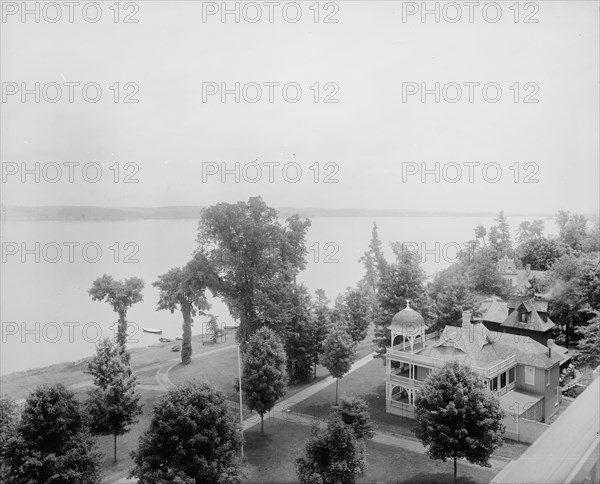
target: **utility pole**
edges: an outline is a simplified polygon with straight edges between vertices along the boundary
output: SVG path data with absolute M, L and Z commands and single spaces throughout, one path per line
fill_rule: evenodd
M 243 416 L 242 389 L 241 378 L 242 380 L 241 367 L 240 344 L 237 342 L 238 363 L 239 385 L 239 398 L 240 426 L 241 438 L 242 436 L 241 445 L 241 456 L 243 459 L 244 455 L 243 432 Z

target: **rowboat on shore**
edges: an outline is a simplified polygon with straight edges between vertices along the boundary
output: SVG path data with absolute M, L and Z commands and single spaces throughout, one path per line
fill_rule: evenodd
M 155 329 L 149 328 L 143 328 L 143 332 L 154 334 L 162 334 L 162 330 Z

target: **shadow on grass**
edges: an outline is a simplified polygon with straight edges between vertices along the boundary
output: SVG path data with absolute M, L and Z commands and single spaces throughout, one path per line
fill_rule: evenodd
M 452 473 L 419 473 L 421 474 L 414 475 L 405 480 L 400 480 L 395 484 L 454 484 L 454 477 Z M 457 484 L 479 484 L 479 482 L 468 476 L 463 476 L 457 475 Z

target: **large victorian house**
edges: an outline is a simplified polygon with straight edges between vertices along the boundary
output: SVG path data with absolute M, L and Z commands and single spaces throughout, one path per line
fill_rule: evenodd
M 484 381 L 487 388 L 499 397 L 501 406 L 507 414 L 543 422 L 555 412 L 562 397 L 559 385 L 559 366 L 562 358 L 551 339 L 546 346 L 529 337 L 492 331 L 483 324 L 471 321 L 471 313 L 463 313 L 462 326 L 447 326 L 440 332 L 426 334 L 426 325 L 421 315 L 412 309 L 407 302 L 407 307 L 395 315 L 389 327 L 391 334 L 391 345 L 386 352 L 386 412 L 414 419 L 414 402 L 420 386 L 431 372 L 452 360 L 456 360 L 471 367 Z

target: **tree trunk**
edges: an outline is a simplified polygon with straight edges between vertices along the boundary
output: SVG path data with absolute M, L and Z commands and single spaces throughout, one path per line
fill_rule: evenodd
M 117 463 L 117 435 L 115 432 L 114 437 L 114 463 Z
M 456 484 L 457 482 L 457 458 L 454 458 L 454 483 Z
M 314 365 L 313 379 L 317 377 L 317 363 L 315 360 Z
M 338 402 L 338 388 L 339 378 L 336 378 L 336 396 L 335 403 L 337 406 Z
M 117 342 L 120 346 L 125 347 L 127 340 L 127 331 L 126 310 L 118 310 L 119 317 L 117 333 Z
M 191 331 L 191 326 L 193 321 L 191 315 L 191 306 L 186 304 L 181 306 L 182 313 L 184 322 L 182 327 L 183 331 L 182 337 L 181 356 L 181 360 L 184 365 L 190 364 L 191 360 L 192 352 L 192 344 L 191 340 L 192 336 Z
M 264 414 L 261 414 L 261 436 L 265 435 L 264 434 Z

